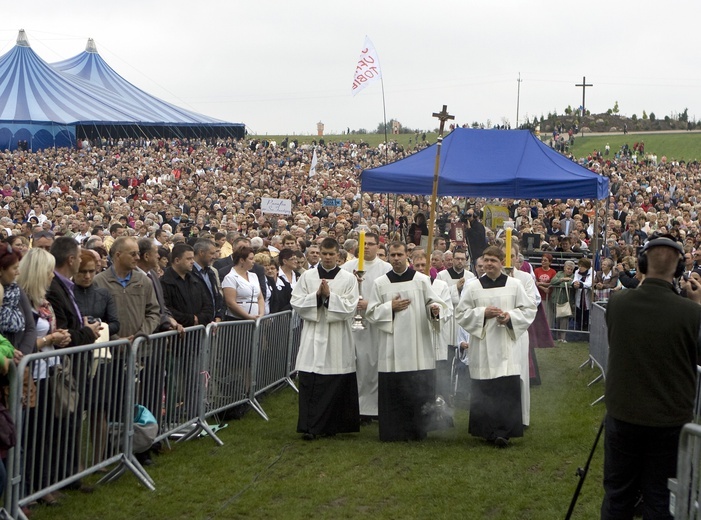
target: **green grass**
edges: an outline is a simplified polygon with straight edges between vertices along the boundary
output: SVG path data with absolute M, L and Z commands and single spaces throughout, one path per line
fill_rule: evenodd
M 333 519 L 371 518 L 375 519 L 452 518 L 481 519 L 563 519 L 577 483 L 576 467 L 584 465 L 604 411 L 603 405 L 589 406 L 604 390 L 600 383 L 588 388 L 587 384 L 597 372 L 576 369 L 587 356 L 586 343 L 570 343 L 555 349 L 537 350 L 543 385 L 532 390 L 532 426 L 506 450 L 499 450 L 467 434 L 467 413 L 458 411 L 454 430 L 431 434 L 426 441 L 418 443 L 379 443 L 376 423 L 358 433 L 304 443 L 296 432 L 297 395 L 288 388 L 270 395 L 261 403 L 271 419 L 267 423 L 252 412 L 219 432 L 225 445 L 221 448 L 205 438 L 174 446 L 172 450 L 156 458 L 156 464 L 147 470 L 156 482 L 156 492 L 149 492 L 127 473 L 119 481 L 99 487 L 93 495 L 70 492 L 62 505 L 53 508 L 39 507 L 32 519 L 148 518 L 153 519 Z M 602 494 L 603 443 L 598 449 L 573 518 L 583 519 L 597 518 Z
M 644 141 L 646 152 L 655 152 L 660 160 L 664 154 L 669 159 L 692 161 L 701 158 L 701 133 L 678 133 L 670 134 L 647 132 L 639 132 L 626 135 L 589 136 L 577 137 L 572 151 L 577 158 L 584 157 L 596 150 L 603 150 L 608 142 L 611 148 L 611 159 L 624 143 L 628 143 L 631 148 L 635 142 Z M 374 147 L 384 141 L 384 135 L 371 133 L 373 134 L 330 135 L 324 136 L 325 142 L 344 142 L 349 139 L 357 143 L 363 141 Z M 406 148 L 413 147 L 415 143 L 415 134 L 410 134 L 389 135 L 390 139 L 396 141 Z M 298 139 L 300 144 L 308 144 L 319 139 L 315 136 L 287 136 L 291 139 Z M 248 136 L 252 138 L 274 140 L 281 143 L 285 136 Z M 436 141 L 437 133 L 427 133 L 427 141 L 432 144 Z
M 701 133 L 658 134 L 652 133 L 630 133 L 626 135 L 592 136 L 577 137 L 572 152 L 578 158 L 586 156 L 596 150 L 604 151 L 606 143 L 609 143 L 611 150 L 611 159 L 624 143 L 628 143 L 631 149 L 636 142 L 645 142 L 645 153 L 655 153 L 660 161 L 664 154 L 668 160 L 672 159 L 690 161 L 701 159 Z

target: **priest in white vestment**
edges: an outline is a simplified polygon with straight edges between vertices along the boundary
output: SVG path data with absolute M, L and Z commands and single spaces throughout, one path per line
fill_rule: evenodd
M 356 373 L 358 384 L 359 405 L 361 420 L 361 424 L 368 424 L 374 418 L 378 417 L 378 403 L 377 399 L 378 385 L 378 352 L 379 330 L 374 323 L 364 320 L 365 329 L 353 330 L 356 356 Z M 366 233 L 363 271 L 362 292 L 358 305 L 358 311 L 361 316 L 365 316 L 368 300 L 367 295 L 369 294 L 376 279 L 384 275 L 392 269 L 390 264 L 380 259 L 377 255 L 379 248 L 379 236 L 374 233 Z M 353 259 L 343 264 L 340 268 L 355 274 L 358 270 L 358 259 Z
M 522 358 L 519 339 L 526 331 L 536 316 L 536 306 L 520 281 L 502 272 L 504 252 L 496 246 L 490 246 L 483 253 L 485 274 L 475 282 L 465 285 L 456 312 L 456 320 L 470 335 L 470 374 L 472 383 L 470 408 L 469 433 L 481 437 L 501 447 L 507 446 L 510 438 L 523 436 L 523 424 L 520 381 Z
M 351 320 L 355 314 L 358 301 L 358 288 L 355 276 L 337 266 L 339 244 L 332 238 L 325 238 L 321 244 L 321 262 L 318 268 L 305 271 L 299 279 L 292 292 L 291 305 L 304 322 L 296 367 L 299 374 L 299 414 L 297 430 L 305 440 L 312 440 L 318 437 L 359 431 L 359 416 L 357 383 L 355 369 L 355 352 L 351 328 Z
M 520 376 L 521 388 L 522 418 L 524 426 L 530 426 L 530 364 L 529 335 L 527 332 L 518 338 L 519 349 L 521 353 L 521 372 Z M 511 275 L 522 282 L 527 293 L 532 299 L 537 311 L 537 308 L 541 301 L 541 298 L 533 275 L 517 268 L 518 248 L 514 245 L 511 257 L 514 268 Z
M 425 438 L 432 421 L 435 402 L 435 351 L 432 338 L 432 327 L 440 327 L 440 314 L 447 311 L 447 306 L 438 296 L 432 288 L 429 277 L 408 267 L 406 245 L 400 242 L 390 243 L 389 254 L 392 271 L 376 280 L 369 296 L 366 318 L 380 329 L 378 367 L 378 392 L 379 432 L 381 441 L 420 440 Z

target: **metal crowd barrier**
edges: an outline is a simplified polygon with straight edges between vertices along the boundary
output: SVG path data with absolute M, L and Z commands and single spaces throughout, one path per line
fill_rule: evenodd
M 575 303 L 571 305 L 572 309 L 572 316 L 565 318 L 557 318 L 555 311 L 556 291 L 563 290 L 555 287 L 548 300 L 543 301 L 543 305 L 554 341 L 588 341 L 591 328 L 592 312 L 593 302 L 590 302 L 589 309 L 583 309 L 581 303 L 579 307 Z M 585 298 L 590 301 L 591 290 L 586 288 L 586 294 Z M 570 300 L 575 289 L 569 288 L 570 296 Z
M 288 383 L 298 394 L 298 390 L 294 384 L 293 379 L 296 373 L 295 369 L 295 365 L 300 346 L 303 327 L 303 322 L 297 313 L 293 311 L 290 335 L 290 344 L 288 358 L 287 377 Z
M 680 438 L 677 467 L 677 478 L 668 480 L 668 487 L 670 491 L 670 511 L 677 520 L 684 520 L 697 519 L 701 518 L 701 462 L 701 425 L 694 423 L 688 423 L 683 427 Z
M 592 305 L 591 318 L 591 330 L 589 344 L 589 359 L 582 364 L 580 368 L 588 364 L 593 367 L 595 364 L 599 369 L 601 373 L 587 385 L 591 386 L 595 383 L 603 379 L 605 380 L 608 360 L 609 345 L 608 344 L 608 331 L 606 321 L 606 302 L 596 302 Z M 602 401 L 606 395 L 602 395 L 591 404 L 594 405 Z
M 17 444 L 8 454 L 8 487 L 7 500 L 12 516 L 18 518 L 19 508 L 62 488 L 80 485 L 80 480 L 95 473 L 107 471 L 99 482 L 112 480 L 128 469 L 149 489 L 155 489 L 153 482 L 133 456 L 132 451 L 134 411 L 134 394 L 135 360 L 128 341 L 121 340 L 107 343 L 68 348 L 24 356 L 11 383 L 11 409 L 17 433 Z M 110 436 L 110 430 L 121 433 Z
M 48 494 L 71 485 L 78 486 L 81 479 L 97 473 L 105 473 L 98 483 L 112 481 L 129 469 L 148 489 L 155 490 L 155 483 L 133 455 L 136 405 L 142 405 L 152 412 L 158 426 L 155 442 L 177 436 L 179 441 L 190 439 L 205 431 L 219 445 L 223 445 L 205 419 L 241 404 L 249 403 L 264 419 L 269 419 L 255 398 L 270 388 L 286 383 L 295 388 L 291 378 L 301 333 L 301 321 L 291 310 L 252 321 L 227 322 L 187 328 L 182 334 L 173 331 L 137 337 L 132 344 L 126 340 L 68 348 L 24 356 L 11 378 L 10 411 L 16 426 L 18 445 L 9 451 L 6 507 L 15 518 L 22 515 L 20 508 Z
M 254 358 L 256 354 L 257 332 L 256 322 L 251 320 L 212 323 L 207 326 L 210 351 L 208 367 L 209 378 L 206 393 L 206 404 L 205 417 L 209 417 L 223 413 L 230 409 L 247 403 L 267 420 L 267 418 L 256 402 L 251 391 L 252 374 L 251 369 Z
M 182 334 L 172 331 L 137 337 L 133 344 L 132 349 L 136 365 L 135 384 L 135 403 L 144 406 L 153 413 L 158 425 L 158 434 L 154 443 L 180 434 L 179 442 L 199 435 L 204 429 L 218 445 L 224 445 L 205 421 L 204 401 L 207 372 L 208 343 L 204 326 L 187 327 Z
M 257 356 L 256 363 L 253 373 L 255 378 L 252 382 L 253 400 L 266 391 L 283 383 L 289 384 L 292 388 L 296 389 L 288 374 L 289 352 L 290 340 L 294 333 L 292 326 L 293 315 L 291 310 L 280 313 L 273 314 L 260 318 L 257 322 Z
M 668 479 L 668 488 L 670 492 L 670 512 L 675 518 L 684 520 L 701 518 L 701 366 L 697 366 L 696 396 L 695 400 L 693 422 L 686 424 L 681 432 L 678 452 L 677 477 Z

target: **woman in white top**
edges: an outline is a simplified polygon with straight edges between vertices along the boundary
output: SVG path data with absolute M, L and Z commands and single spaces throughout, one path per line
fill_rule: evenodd
M 282 250 L 278 256 L 279 269 L 278 280 L 278 287 L 282 287 L 282 280 L 288 283 L 293 289 L 296 284 L 297 280 L 297 275 L 295 271 L 298 269 L 298 264 L 295 252 L 291 249 L 287 248 Z
M 227 310 L 226 316 L 230 320 L 255 320 L 263 316 L 265 311 L 265 305 L 264 298 L 260 289 L 260 283 L 257 275 L 249 270 L 254 267 L 254 253 L 250 247 L 241 247 L 232 253 L 233 267 L 222 283 L 222 288 Z

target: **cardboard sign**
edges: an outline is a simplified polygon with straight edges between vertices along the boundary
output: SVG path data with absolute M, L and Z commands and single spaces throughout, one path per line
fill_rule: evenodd
M 261 209 L 262 213 L 276 214 L 287 215 L 291 215 L 292 211 L 292 204 L 291 200 L 287 199 L 268 198 L 264 197 L 261 200 Z

